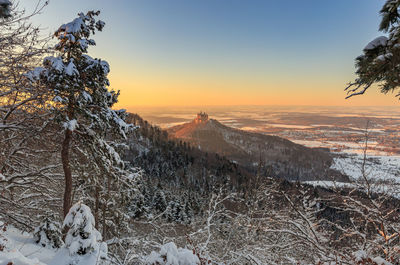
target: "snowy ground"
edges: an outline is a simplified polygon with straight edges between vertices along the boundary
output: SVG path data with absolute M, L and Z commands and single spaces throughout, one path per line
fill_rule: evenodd
M 371 156 L 367 156 L 365 167 L 365 173 L 367 177 L 378 181 L 387 182 L 393 182 L 400 183 L 400 156 L 381 156 L 373 155 Z M 361 177 L 362 175 L 363 154 L 353 154 L 345 157 L 340 157 L 334 158 L 334 163 L 331 168 L 338 170 L 342 172 L 352 178 L 357 179 Z
M 305 184 L 309 184 L 309 185 L 327 188 L 334 189 L 345 188 L 349 188 L 367 191 L 365 189 L 365 185 L 360 182 L 349 183 L 329 181 L 306 181 Z M 372 182 L 371 185 L 371 190 L 374 192 L 378 193 L 387 194 L 388 196 L 400 199 L 400 183 L 394 183 L 390 184 L 384 183 L 376 183 Z
M 35 243 L 31 233 L 22 232 L 19 230 L 11 226 L 7 226 L 5 232 L 3 229 L 3 224 L 0 220 L 0 265 L 6 265 L 10 264 L 15 265 L 91 265 L 100 264 L 97 253 L 95 252 L 82 256 L 71 256 L 68 250 L 64 247 L 57 249 L 47 248 Z
M 88 254 L 81 256 L 71 256 L 65 246 L 58 249 L 47 248 L 35 243 L 32 233 L 23 232 L 11 226 L 7 226 L 4 230 L 4 223 L 0 221 L 0 265 L 82 265 L 117 264 L 113 262 L 103 261 L 98 260 L 96 253 Z M 149 256 L 141 255 L 142 264 L 150 264 L 189 265 L 196 265 L 200 263 L 198 256 L 194 254 L 191 249 L 177 247 L 172 241 L 160 246 L 160 251 L 153 251 Z
M 381 192 L 390 193 L 391 196 L 400 198 L 400 156 L 390 156 L 368 155 L 364 167 L 364 174 L 372 186 L 372 189 L 377 192 Z M 363 181 L 363 163 L 364 159 L 362 154 L 358 153 L 348 154 L 341 153 L 339 157 L 334 158 L 334 162 L 331 168 L 338 170 L 351 178 L 352 183 L 348 183 L 328 181 L 306 181 L 307 184 L 329 188 L 337 188 L 346 187 L 353 188 L 357 187 L 357 182 Z
M 32 234 L 22 232 L 8 225 L 6 231 L 0 231 L 0 245 L 5 245 L 5 248 L 0 253 L 0 263 L 1 265 L 10 263 L 14 265 L 44 265 L 50 263 L 50 262 L 56 254 L 55 250 L 46 248 L 39 245 L 35 243 Z M 2 224 L 0 220 L 0 228 Z

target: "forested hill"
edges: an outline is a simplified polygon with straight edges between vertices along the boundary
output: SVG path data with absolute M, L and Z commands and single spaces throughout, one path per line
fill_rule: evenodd
M 188 142 L 200 149 L 212 153 L 216 153 L 226 157 L 232 161 L 236 161 L 241 165 L 254 172 L 262 166 L 269 169 L 271 175 L 293 181 L 322 180 L 330 180 L 334 179 L 344 181 L 348 178 L 330 168 L 333 161 L 332 155 L 326 150 L 305 147 L 280 137 L 244 131 L 226 126 L 214 119 L 208 119 L 208 115 L 199 113 L 197 118 L 191 122 L 169 128 L 168 133 L 175 139 Z
M 181 140 L 172 140 L 166 131 L 152 125 L 143 119 L 137 114 L 129 114 L 127 121 L 140 127 L 131 135 L 128 141 L 129 148 L 125 155 L 124 159 L 129 162 L 134 166 L 141 167 L 154 182 L 169 186 L 180 187 L 190 187 L 195 190 L 203 192 L 208 192 L 220 186 L 226 186 L 232 190 L 243 191 L 247 189 L 257 172 L 253 172 L 235 163 L 220 155 L 203 151 Z M 267 171 L 263 171 L 263 176 L 270 176 Z

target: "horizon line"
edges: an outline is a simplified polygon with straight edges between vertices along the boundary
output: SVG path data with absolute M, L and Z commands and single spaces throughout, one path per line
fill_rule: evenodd
M 120 108 L 124 109 L 139 107 L 151 108 L 158 107 L 183 107 L 181 108 L 188 107 L 242 107 L 348 107 L 352 108 L 363 107 L 395 107 L 399 106 L 400 108 L 400 104 L 398 105 L 349 105 L 314 105 L 306 104 L 302 105 L 292 104 L 229 104 L 225 105 L 221 104 L 222 105 L 212 104 L 203 105 L 199 104 L 196 104 L 192 105 L 141 105 L 121 106 Z

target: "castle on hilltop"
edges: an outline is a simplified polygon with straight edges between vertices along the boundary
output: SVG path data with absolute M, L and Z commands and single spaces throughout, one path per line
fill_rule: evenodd
M 196 122 L 194 123 L 200 123 L 207 122 L 209 118 L 208 119 L 208 114 L 204 112 L 201 112 L 197 114 L 197 116 L 194 121 Z

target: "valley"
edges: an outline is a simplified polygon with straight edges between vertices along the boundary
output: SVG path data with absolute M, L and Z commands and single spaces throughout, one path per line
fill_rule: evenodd
M 211 119 L 215 119 L 223 125 L 249 132 L 281 137 L 301 145 L 312 148 L 328 148 L 334 156 L 331 168 L 341 172 L 355 179 L 360 178 L 361 167 L 365 149 L 368 160 L 367 166 L 369 177 L 383 182 L 388 181 L 400 182 L 400 139 L 399 135 L 400 129 L 400 111 L 393 107 L 355 107 L 347 108 L 341 107 L 285 106 L 237 106 L 229 107 L 215 106 L 204 109 Z M 137 108 L 142 116 L 150 122 L 166 129 L 192 121 L 202 107 L 185 107 L 145 108 Z M 367 138 L 367 146 L 364 144 Z

